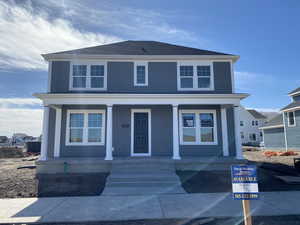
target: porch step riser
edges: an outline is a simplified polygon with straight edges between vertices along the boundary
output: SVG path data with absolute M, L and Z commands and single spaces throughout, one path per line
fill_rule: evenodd
M 110 187 L 109 189 L 105 189 L 102 195 L 106 196 L 115 195 L 151 195 L 170 194 L 181 194 L 186 192 L 181 188 L 183 187 L 164 188 L 150 187 L 151 188 L 145 187 L 138 187 L 140 188 L 132 187 Z
M 141 187 L 156 187 L 163 188 L 180 186 L 181 185 L 177 183 L 179 182 L 164 182 L 166 183 L 158 182 L 110 182 L 108 183 L 107 183 L 106 187 Z
M 163 183 L 168 182 L 180 182 L 179 178 L 173 177 L 151 178 L 144 177 L 134 178 L 115 178 L 109 177 L 107 180 L 107 182 L 137 182 L 135 183 L 142 182 L 159 182 Z

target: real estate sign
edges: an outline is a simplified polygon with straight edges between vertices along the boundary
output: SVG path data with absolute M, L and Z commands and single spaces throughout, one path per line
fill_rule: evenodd
M 232 182 L 233 198 L 237 200 L 249 200 L 258 199 L 259 197 L 258 186 L 257 177 L 256 166 L 254 165 L 232 165 L 231 168 Z

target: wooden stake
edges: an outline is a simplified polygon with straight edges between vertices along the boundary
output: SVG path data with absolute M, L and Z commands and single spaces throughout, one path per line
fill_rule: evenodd
M 250 200 L 242 200 L 243 209 L 244 217 L 244 225 L 252 225 L 252 219 L 250 211 L 251 211 L 250 206 Z

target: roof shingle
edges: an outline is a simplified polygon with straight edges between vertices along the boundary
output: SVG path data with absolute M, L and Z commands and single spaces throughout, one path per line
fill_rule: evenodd
M 51 54 L 73 54 L 106 55 L 225 55 L 232 56 L 234 55 L 218 52 L 205 50 L 194 48 L 176 45 L 161 42 L 153 41 L 125 41 L 109 44 L 96 46 L 78 49 L 53 53 Z
M 266 119 L 268 118 L 257 111 L 253 109 L 247 109 L 247 110 L 254 118 L 259 119 Z

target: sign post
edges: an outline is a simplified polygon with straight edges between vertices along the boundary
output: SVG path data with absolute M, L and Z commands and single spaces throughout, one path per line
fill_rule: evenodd
M 250 200 L 257 200 L 259 197 L 258 186 L 257 177 L 256 166 L 254 165 L 232 165 L 231 170 L 232 179 L 233 199 L 238 200 L 242 200 L 243 209 L 244 217 L 244 224 L 247 225 L 252 225 L 251 211 L 250 206 Z

